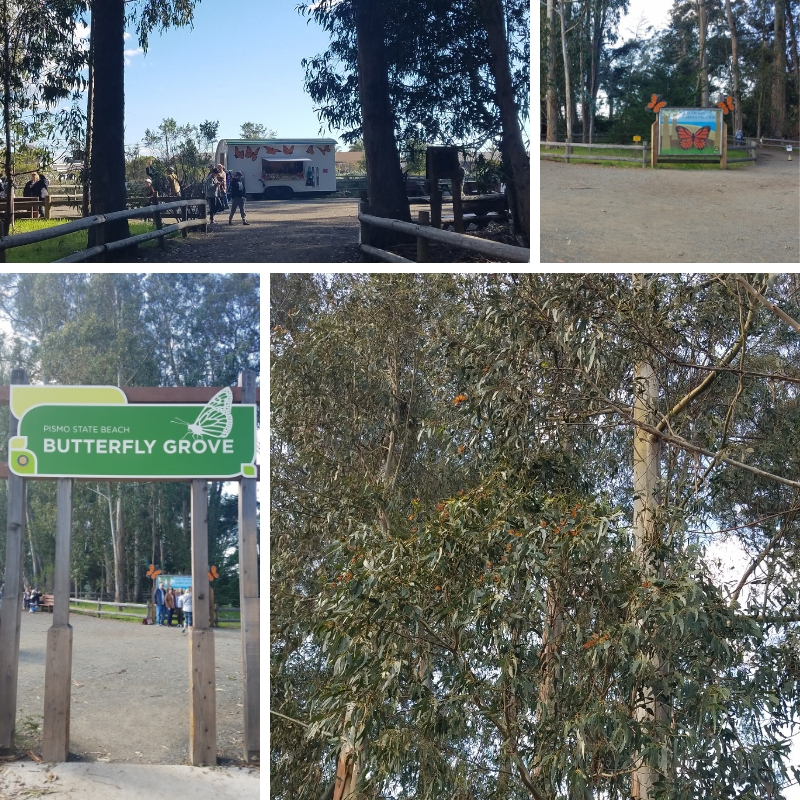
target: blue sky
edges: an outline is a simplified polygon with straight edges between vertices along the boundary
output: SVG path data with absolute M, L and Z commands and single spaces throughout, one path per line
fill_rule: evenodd
M 238 137 L 241 123 L 248 121 L 263 124 L 285 138 L 318 136 L 320 126 L 311 100 L 304 91 L 301 59 L 323 53 L 329 42 L 327 33 L 295 9 L 301 0 L 200 0 L 195 9 L 194 27 L 173 29 L 151 35 L 147 53 L 141 53 L 135 35 L 127 40 L 126 95 L 126 146 L 142 141 L 146 127 L 153 129 L 166 117 L 172 117 L 180 124 L 198 124 L 206 119 L 220 120 L 219 138 Z M 326 130 L 321 135 L 339 138 Z

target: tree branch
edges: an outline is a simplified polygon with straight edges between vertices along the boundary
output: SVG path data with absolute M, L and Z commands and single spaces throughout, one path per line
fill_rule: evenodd
M 759 292 L 753 287 L 749 283 L 742 275 L 736 275 L 735 280 L 746 289 L 748 293 L 765 307 L 795 330 L 796 332 L 800 333 L 800 323 L 794 319 L 775 304 L 768 300 Z

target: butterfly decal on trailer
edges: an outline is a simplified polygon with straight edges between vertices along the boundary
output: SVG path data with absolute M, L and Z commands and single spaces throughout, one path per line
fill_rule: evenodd
M 310 155 L 313 155 L 314 151 L 314 146 L 312 145 L 307 148 L 306 153 Z
M 722 112 L 726 115 L 730 112 L 734 112 L 734 102 L 732 96 L 726 96 L 725 98 L 720 100 L 716 105 L 724 111 Z
M 678 136 L 681 149 L 688 150 L 694 148 L 702 151 L 705 147 L 711 130 L 711 126 L 705 126 L 694 132 L 683 126 L 679 125 L 675 127 Z
M 265 146 L 265 151 L 270 155 L 275 155 L 281 152 L 279 148 L 275 148 L 270 146 Z
M 250 146 L 247 146 L 245 154 L 245 158 L 249 158 L 255 162 L 257 158 L 258 153 L 261 147 L 256 147 L 254 151 Z
M 330 153 L 331 149 L 330 145 L 325 145 L 324 148 L 318 146 L 317 149 L 321 152 L 319 153 L 325 154 Z
M 238 159 L 244 159 L 245 157 L 245 151 L 244 151 L 238 147 L 235 146 L 235 158 Z
M 228 436 L 231 430 L 233 421 L 231 413 L 232 393 L 230 387 L 226 387 L 214 396 L 201 410 L 194 423 L 189 423 L 180 419 L 176 419 L 171 422 L 186 425 L 188 429 L 183 438 L 191 434 L 197 439 L 203 437 L 223 438 Z
M 294 150 L 294 145 L 288 148 L 285 144 L 283 147 L 283 152 L 285 155 L 289 155 L 293 154 Z
M 652 93 L 650 102 L 647 104 L 646 108 L 652 111 L 656 114 L 662 109 L 666 106 L 666 102 L 663 100 L 661 95 L 653 94 Z

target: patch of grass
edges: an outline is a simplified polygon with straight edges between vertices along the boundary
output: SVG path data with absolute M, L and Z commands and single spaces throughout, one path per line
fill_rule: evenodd
M 82 230 L 41 242 L 7 250 L 7 263 L 51 263 L 87 247 L 88 231 Z M 71 221 L 66 219 L 54 219 L 52 220 L 17 220 L 12 235 L 58 226 Z M 137 235 L 155 230 L 153 221 L 129 220 L 130 235 Z M 144 249 L 158 246 L 155 239 L 138 245 Z M 167 237 L 178 235 L 174 232 Z M 164 224 L 170 224 L 168 220 Z
M 579 163 L 626 168 L 642 168 L 641 159 L 637 162 L 610 160 L 604 160 L 613 156 L 632 158 L 636 157 L 636 151 L 612 148 L 600 148 L 595 154 L 587 148 L 581 147 L 571 153 L 570 158 L 570 163 Z M 719 169 L 719 165 L 712 163 L 672 162 L 659 161 L 657 169 L 697 170 Z M 566 147 L 548 147 L 540 146 L 540 154 L 566 155 Z M 735 160 L 728 159 L 728 169 L 740 169 L 754 162 L 744 162 L 736 165 Z M 650 153 L 646 157 L 646 168 L 650 168 Z M 557 159 L 562 163 L 566 163 L 564 159 Z M 572 160 L 575 155 L 582 157 Z M 599 158 L 589 158 L 595 155 Z
M 15 732 L 15 743 L 17 748 L 23 752 L 28 750 L 39 751 L 41 747 L 43 715 L 28 715 L 18 720 Z

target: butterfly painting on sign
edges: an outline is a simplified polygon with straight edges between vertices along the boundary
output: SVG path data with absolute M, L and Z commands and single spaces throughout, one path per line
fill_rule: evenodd
M 659 155 L 691 157 L 719 158 L 722 145 L 723 113 L 721 108 L 664 108 L 659 113 Z
M 192 434 L 195 438 L 204 437 L 224 438 L 230 433 L 232 425 L 231 407 L 232 403 L 232 392 L 230 388 L 226 387 L 212 398 L 203 408 L 193 424 L 180 419 L 173 420 L 173 422 L 186 425 L 188 430 L 183 438 Z

